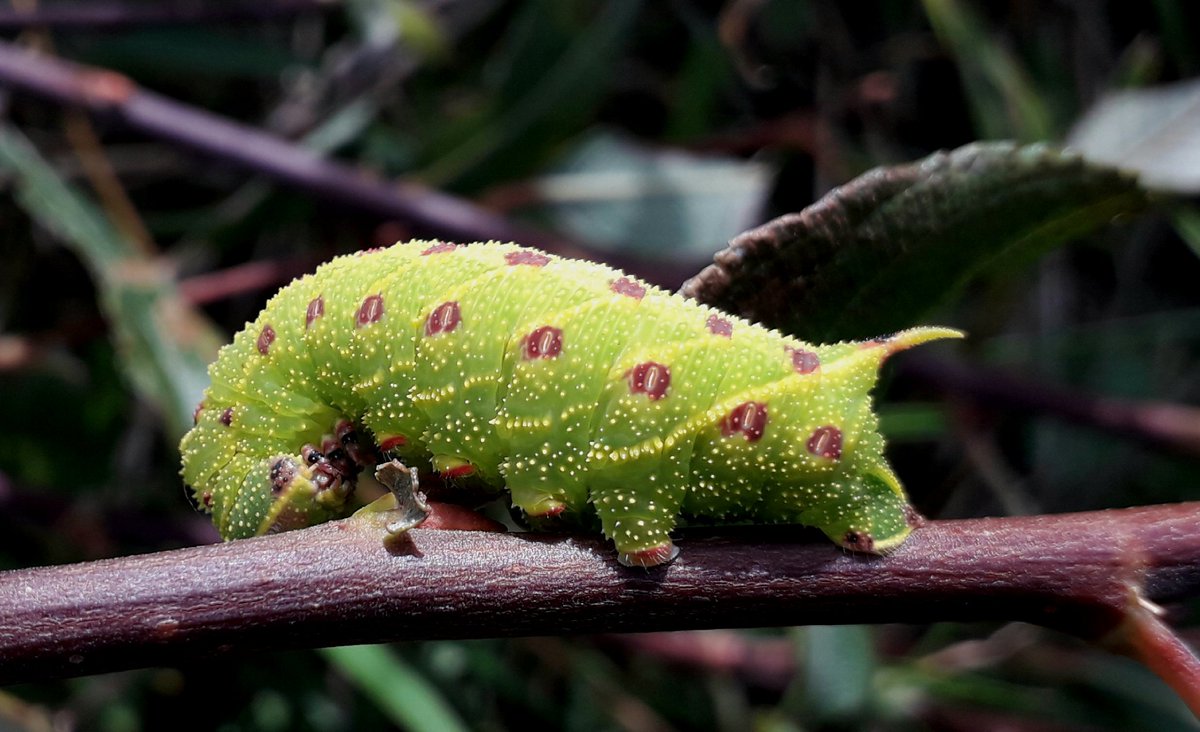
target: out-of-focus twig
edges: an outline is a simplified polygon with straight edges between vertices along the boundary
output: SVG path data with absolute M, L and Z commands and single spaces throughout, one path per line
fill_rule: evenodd
M 1200 717 L 1200 659 L 1175 631 L 1161 619 L 1162 609 L 1141 597 L 1132 597 L 1125 621 L 1107 641 L 1113 649 L 1140 660 L 1168 684 L 1195 713 Z
M 258 260 L 216 271 L 194 276 L 181 280 L 178 287 L 180 296 L 193 305 L 203 305 L 253 291 L 275 288 L 287 283 L 293 278 L 313 270 L 320 260 L 313 257 L 295 257 L 287 259 Z
M 121 184 L 112 164 L 105 153 L 89 118 L 73 110 L 64 118 L 64 128 L 85 173 L 104 208 L 109 219 L 131 246 L 145 256 L 153 256 L 157 251 L 153 237 Z
M 12 86 L 63 104 L 85 108 L 92 113 L 116 119 L 130 127 L 186 149 L 230 163 L 306 192 L 319 200 L 405 223 L 410 229 L 403 238 L 416 234 L 462 241 L 512 241 L 572 257 L 603 260 L 658 285 L 673 287 L 685 276 L 668 262 L 656 262 L 632 255 L 611 253 L 603 255 L 555 233 L 515 222 L 464 199 L 411 182 L 385 180 L 372 173 L 324 157 L 301 146 L 251 127 L 142 89 L 124 75 L 25 51 L 10 43 L 0 42 L 0 86 Z
M 243 21 L 258 21 L 289 17 L 304 13 L 324 10 L 340 4 L 340 0 L 254 0 L 214 3 L 172 2 L 140 3 L 105 0 L 91 0 L 87 2 L 60 2 L 0 8 L 0 30 L 18 30 L 35 26 L 94 31 L 107 31 L 126 27 L 204 22 L 213 23 L 225 23 Z
M 1200 503 L 1182 504 L 1064 515 L 929 522 L 887 558 L 853 555 L 794 531 L 772 534 L 757 526 L 751 540 L 683 538 L 680 560 L 652 571 L 619 567 L 610 546 L 599 539 L 416 529 L 400 542 L 384 543 L 386 514 L 375 514 L 267 537 L 98 562 L 0 573 L 0 684 L 258 650 L 400 640 L 837 623 L 1020 620 L 1050 626 L 1093 640 L 1109 639 L 1131 615 L 1131 602 L 1168 603 L 1200 592 Z
M 1144 401 L 1104 397 L 989 370 L 915 355 L 898 366 L 902 373 L 919 379 L 962 398 L 995 407 L 1042 413 L 1128 437 L 1183 454 L 1200 455 L 1200 409 L 1166 402 Z
M 31 338 L 22 336 L 3 334 L 0 338 L 0 373 L 27 368 L 41 360 L 44 354 L 44 346 Z
M 780 691 L 784 690 L 796 672 L 796 648 L 791 640 L 781 637 L 761 638 L 730 630 L 688 631 L 606 635 L 599 639 L 603 644 L 617 647 L 629 652 L 653 657 L 660 662 L 722 675 L 735 675 L 760 686 Z
M 561 679 L 575 683 L 582 682 L 589 694 L 600 700 L 599 706 L 610 715 L 615 727 L 630 732 L 670 732 L 673 728 L 649 705 L 635 694 L 606 675 L 590 669 L 585 665 L 571 660 L 579 654 L 572 654 L 562 639 L 543 637 L 528 638 L 523 646 L 538 658 L 539 665 L 548 669 Z
M 229 162 L 305 191 L 323 200 L 388 218 L 402 220 L 423 233 L 466 241 L 495 239 L 520 242 L 560 253 L 587 256 L 587 252 L 548 232 L 515 223 L 466 201 L 410 182 L 392 182 L 332 160 L 260 130 L 142 89 L 126 76 L 107 70 L 92 68 L 22 50 L 13 44 L 0 43 L 0 85 L 12 86 L 64 104 L 81 107 L 196 152 Z

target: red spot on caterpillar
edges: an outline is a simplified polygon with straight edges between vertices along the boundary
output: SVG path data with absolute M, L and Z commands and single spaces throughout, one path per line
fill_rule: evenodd
M 839 460 L 842 453 L 842 442 L 843 438 L 841 430 L 830 424 L 816 429 L 807 442 L 806 448 L 811 454 L 828 459 Z
M 200 500 L 202 505 L 207 509 L 211 509 L 213 504 L 213 495 L 211 491 L 206 491 L 201 494 Z
M 742 434 L 750 442 L 755 442 L 763 436 L 768 419 L 767 403 L 750 401 L 740 404 L 721 420 L 722 436 L 731 437 L 737 434 Z
M 526 265 L 537 267 L 542 267 L 550 262 L 550 258 L 543 254 L 531 251 L 523 250 L 509 253 L 505 255 L 505 260 L 507 264 L 511 266 Z
M 379 321 L 384 313 L 384 305 L 382 296 L 377 294 L 366 297 L 358 310 L 356 321 L 356 327 L 360 328 Z
M 257 350 L 263 355 L 268 355 L 271 344 L 275 341 L 276 336 L 276 332 L 270 324 L 266 324 L 263 328 L 257 340 Z
M 388 451 L 394 448 L 406 445 L 407 443 L 407 438 L 402 435 L 397 435 L 383 439 L 378 448 L 383 451 Z
M 430 336 L 454 331 L 461 322 L 461 314 L 458 302 L 450 301 L 441 304 L 430 313 L 425 325 L 425 335 Z
M 646 288 L 634 280 L 627 277 L 623 277 L 613 281 L 610 286 L 611 292 L 640 300 L 646 295 Z
M 224 410 L 220 416 L 219 420 L 223 425 L 227 427 L 231 425 L 233 418 L 233 408 L 229 407 Z
M 732 337 L 733 327 L 732 322 L 716 315 L 710 315 L 706 322 L 706 326 L 709 332 L 716 335 L 728 338 Z
M 421 256 L 426 256 L 449 252 L 458 248 L 457 244 L 449 242 L 440 242 L 433 245 L 421 252 Z
M 808 374 L 814 372 L 820 367 L 820 361 L 818 355 L 811 351 L 789 347 L 785 347 L 786 351 L 791 354 L 791 358 L 793 369 L 797 374 Z
M 318 296 L 309 302 L 306 312 L 306 330 L 310 328 L 313 323 L 324 315 L 324 301 L 322 296 Z
M 193 412 L 193 420 L 194 424 L 198 424 L 199 418 L 201 413 L 205 407 L 205 403 L 206 402 L 202 401 L 198 403 Z
M 658 400 L 665 396 L 670 384 L 670 371 L 668 366 L 654 362 L 645 362 L 635 366 L 625 373 L 631 393 L 644 393 L 652 400 Z
M 523 339 L 523 356 L 524 360 L 543 359 L 552 359 L 558 356 L 561 352 L 563 344 L 563 334 L 561 329 L 550 326 L 543 326 L 534 330 Z
M 383 251 L 387 247 L 374 247 L 363 250 L 356 251 L 356 256 L 362 256 L 379 252 Z

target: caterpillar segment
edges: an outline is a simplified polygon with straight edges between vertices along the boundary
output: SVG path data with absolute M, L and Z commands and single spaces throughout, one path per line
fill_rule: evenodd
M 870 397 L 881 363 L 893 353 L 928 341 L 962 336 L 947 328 L 917 328 L 864 342 L 814 346 L 675 296 L 601 265 L 561 258 L 511 244 L 416 241 L 336 259 L 282 289 L 209 368 L 212 383 L 182 444 L 184 478 L 227 540 L 300 527 L 349 514 L 358 473 L 390 457 L 426 462 L 446 478 L 466 477 L 511 494 L 511 502 L 536 525 L 599 523 L 624 564 L 649 567 L 671 561 L 678 553 L 669 536 L 681 516 L 717 521 L 788 522 L 815 526 L 849 551 L 883 553 L 902 543 L 915 519 L 901 485 L 885 461 Z

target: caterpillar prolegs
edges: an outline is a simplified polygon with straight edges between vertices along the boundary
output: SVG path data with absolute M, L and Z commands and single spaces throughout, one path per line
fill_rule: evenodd
M 302 527 L 350 513 L 356 474 L 389 455 L 424 464 L 451 478 L 469 475 L 511 495 L 512 504 L 532 519 L 583 522 L 594 515 L 626 565 L 654 566 L 677 554 L 669 535 L 681 515 L 720 521 L 787 522 L 816 526 L 843 548 L 881 554 L 904 541 L 914 516 L 903 490 L 884 458 L 869 395 L 882 361 L 892 353 L 930 340 L 961 335 L 946 328 L 915 328 L 873 340 L 814 346 L 667 293 L 605 266 L 561 258 L 511 244 L 416 241 L 335 259 L 283 288 L 211 365 L 211 385 L 181 446 L 184 478 L 226 539 Z

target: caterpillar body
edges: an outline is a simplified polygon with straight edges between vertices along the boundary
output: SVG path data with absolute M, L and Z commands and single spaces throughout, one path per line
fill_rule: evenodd
M 869 394 L 887 355 L 932 339 L 961 336 L 946 328 L 915 328 L 870 341 L 814 346 L 667 293 L 605 266 L 561 258 L 511 244 L 415 241 L 335 259 L 283 288 L 210 366 L 211 384 L 181 445 L 184 478 L 225 539 L 298 528 L 348 514 L 357 472 L 387 454 L 409 461 L 427 460 L 444 476 L 474 475 L 486 485 L 510 491 L 512 504 L 534 520 L 598 521 L 626 565 L 654 566 L 677 555 L 669 534 L 681 515 L 721 521 L 786 522 L 815 526 L 848 550 L 882 553 L 901 544 L 916 517 L 900 484 L 885 461 Z

